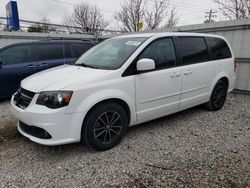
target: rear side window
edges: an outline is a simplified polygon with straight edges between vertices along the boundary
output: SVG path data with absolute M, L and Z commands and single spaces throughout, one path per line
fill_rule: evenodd
M 20 63 L 29 62 L 33 60 L 32 53 L 32 45 L 21 45 L 19 46 L 14 46 L 6 49 L 1 52 L 0 53 L 0 57 L 2 60 L 2 64 L 4 65 L 15 64 Z
M 227 44 L 223 39 L 217 38 L 208 37 L 207 39 L 207 43 L 211 50 L 212 56 L 212 60 L 216 60 L 220 59 L 231 58 L 232 56 L 232 55 L 229 48 Z
M 209 55 L 206 43 L 204 38 L 202 37 L 178 37 L 179 46 L 182 60 L 182 64 L 184 65 L 202 62 L 210 60 L 209 59 Z
M 38 50 L 38 54 L 39 60 L 44 61 L 42 60 L 46 60 L 63 59 L 64 57 L 63 52 L 64 52 L 63 48 L 63 44 L 38 44 L 37 47 Z
M 72 43 L 71 46 L 72 44 L 73 52 L 74 50 L 76 57 L 77 55 L 77 58 L 81 56 L 83 54 L 89 49 L 94 46 L 92 44 L 84 43 Z

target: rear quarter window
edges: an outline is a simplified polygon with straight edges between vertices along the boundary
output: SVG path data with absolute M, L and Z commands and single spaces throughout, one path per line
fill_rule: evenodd
M 83 54 L 88 50 L 94 46 L 93 44 L 87 43 L 71 43 L 72 48 L 77 58 L 81 56 Z
M 206 38 L 207 42 L 208 45 L 211 50 L 212 56 L 212 60 L 217 60 L 222 59 L 231 58 L 232 56 L 231 52 L 227 44 L 224 40 L 219 38 L 208 37 Z

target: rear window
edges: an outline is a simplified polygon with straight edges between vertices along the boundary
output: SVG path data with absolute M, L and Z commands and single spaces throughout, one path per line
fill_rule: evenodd
M 57 43 L 59 44 L 39 44 L 37 45 L 38 53 L 39 60 L 43 61 L 44 60 L 49 60 L 60 59 L 69 58 L 70 56 L 70 51 L 68 46 L 66 45 L 65 44 L 65 49 L 63 49 L 63 44 Z M 65 51 L 65 56 L 64 54 Z
M 226 42 L 222 39 L 218 38 L 208 37 L 207 39 L 207 43 L 210 48 L 211 48 L 212 56 L 212 60 L 216 60 L 220 59 L 231 58 L 232 56 L 232 55 L 228 46 Z
M 189 64 L 202 62 L 210 60 L 209 59 L 209 55 L 205 40 L 203 37 L 178 37 L 179 44 L 182 61 L 182 64 L 185 65 Z
M 79 57 L 83 54 L 89 49 L 94 46 L 93 44 L 83 43 L 72 43 L 71 46 L 72 44 L 73 51 L 74 51 L 76 56 Z

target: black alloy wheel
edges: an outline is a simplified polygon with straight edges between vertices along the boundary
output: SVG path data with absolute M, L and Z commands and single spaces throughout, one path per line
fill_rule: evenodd
M 226 100 L 228 90 L 228 86 L 227 85 L 224 81 L 220 80 L 216 83 L 216 84 L 210 97 L 209 103 L 208 101 L 205 105 L 204 105 L 207 110 L 214 111 L 220 110 L 223 106 Z
M 96 141 L 97 139 L 99 143 L 103 144 L 107 144 L 111 143 L 114 138 L 120 136 L 122 132 L 122 121 L 121 117 L 119 113 L 114 111 L 108 111 L 101 114 L 97 119 L 94 128 L 94 134 Z
M 117 103 L 113 102 L 106 102 L 98 105 L 91 111 L 84 122 L 82 130 L 82 139 L 87 146 L 100 151 L 107 150 L 119 144 L 122 139 L 125 135 L 127 130 L 128 124 L 128 116 L 126 112 L 122 106 Z

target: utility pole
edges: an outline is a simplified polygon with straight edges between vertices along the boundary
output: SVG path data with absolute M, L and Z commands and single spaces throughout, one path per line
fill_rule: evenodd
M 205 12 L 206 15 L 205 18 L 209 18 L 205 20 L 205 24 L 206 23 L 214 22 L 215 21 L 211 18 L 216 17 L 218 16 L 214 14 L 218 13 L 216 12 L 218 11 L 213 11 L 212 8 L 209 12 Z

